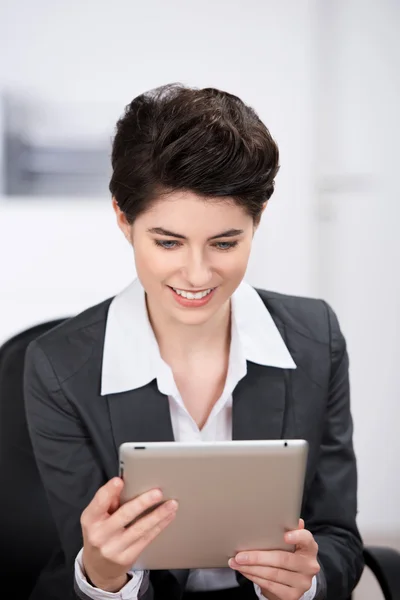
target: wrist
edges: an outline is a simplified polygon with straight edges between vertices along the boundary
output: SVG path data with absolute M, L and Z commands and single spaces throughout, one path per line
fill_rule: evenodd
M 90 559 L 85 552 L 85 547 L 83 547 L 81 559 L 81 566 L 82 572 L 88 583 L 93 587 L 106 592 L 115 593 L 121 590 L 128 582 L 132 577 L 126 573 L 124 573 L 116 577 L 104 577 L 104 573 L 98 573 L 96 569 L 90 563 Z
M 128 582 L 132 578 L 127 573 L 117 578 L 110 580 L 111 579 L 106 580 L 102 578 L 92 575 L 91 577 L 86 573 L 85 573 L 88 583 L 94 587 L 98 589 L 106 592 L 115 593 L 120 591 Z

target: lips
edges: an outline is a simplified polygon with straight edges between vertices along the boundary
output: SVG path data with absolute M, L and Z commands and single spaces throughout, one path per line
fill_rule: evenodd
M 183 290 L 176 288 L 172 288 L 174 291 L 176 293 L 182 297 L 191 300 L 199 300 L 205 297 L 212 292 L 213 288 L 208 288 L 208 289 L 196 292 L 191 292 L 184 290 Z
M 201 307 L 205 305 L 211 300 L 215 293 L 216 288 L 209 288 L 208 290 L 204 290 L 200 292 L 192 293 L 194 292 L 187 292 L 186 290 L 182 290 L 168 286 L 171 291 L 176 302 L 181 306 L 187 308 L 197 308 Z

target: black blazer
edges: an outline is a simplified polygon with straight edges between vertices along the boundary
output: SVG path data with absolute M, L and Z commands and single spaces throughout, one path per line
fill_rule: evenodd
M 294 371 L 248 363 L 248 373 L 238 384 L 233 394 L 233 439 L 242 440 L 292 438 L 303 438 L 309 442 L 309 454 L 302 511 L 306 526 L 313 534 L 319 546 L 319 559 L 322 569 L 318 577 L 318 599 L 347 600 L 363 569 L 362 544 L 356 525 L 356 466 L 352 443 L 352 423 L 349 400 L 348 361 L 345 343 L 335 315 L 328 305 L 321 301 L 258 291 L 271 314 L 297 366 Z M 173 434 L 168 404 L 154 381 L 140 389 L 106 396 L 100 396 L 101 367 L 107 313 L 111 300 L 107 300 L 60 325 L 31 344 L 27 351 L 25 371 L 25 396 L 28 424 L 37 462 L 60 538 L 60 545 L 32 594 L 32 600 L 64 600 L 78 597 L 74 588 L 74 560 L 82 545 L 80 515 L 101 485 L 118 474 L 118 446 L 125 441 L 173 441 Z M 183 592 L 187 571 L 155 571 L 150 573 L 150 584 L 140 590 L 141 600 L 179 599 Z M 247 598 L 256 598 L 252 583 L 239 576 Z

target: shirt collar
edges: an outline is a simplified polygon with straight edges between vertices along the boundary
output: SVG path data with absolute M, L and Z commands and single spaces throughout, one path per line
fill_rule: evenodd
M 113 299 L 109 308 L 106 325 L 102 366 L 101 395 L 123 392 L 142 387 L 156 378 L 160 357 L 157 343 L 148 318 L 144 290 L 139 280 L 135 279 L 130 285 Z M 248 283 L 242 282 L 232 296 L 232 326 L 235 330 L 243 357 L 247 360 L 261 365 L 292 369 L 296 366 L 270 314 L 257 292 Z

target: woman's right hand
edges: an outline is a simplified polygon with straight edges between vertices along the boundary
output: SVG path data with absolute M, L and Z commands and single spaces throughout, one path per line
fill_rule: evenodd
M 114 592 L 119 591 L 128 581 L 127 573 L 143 551 L 175 517 L 177 508 L 177 502 L 173 500 L 164 503 L 129 526 L 127 526 L 144 512 L 162 500 L 162 494 L 160 490 L 151 490 L 120 506 L 120 495 L 123 488 L 123 481 L 119 478 L 113 478 L 98 490 L 93 499 L 83 512 L 81 516 L 81 524 L 83 536 L 83 566 L 87 577 L 94 586 L 105 591 Z

